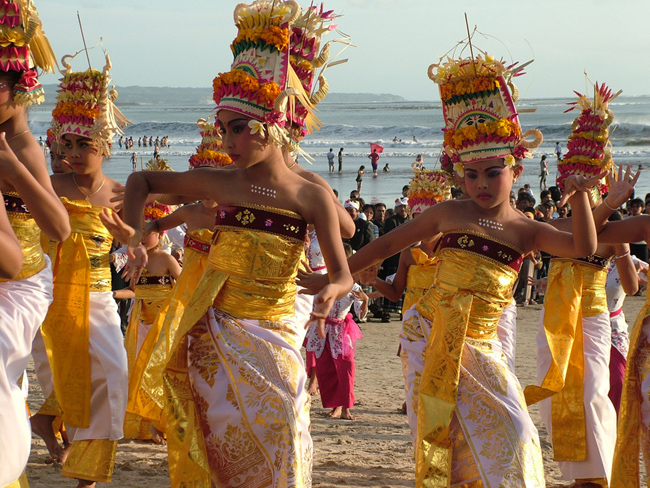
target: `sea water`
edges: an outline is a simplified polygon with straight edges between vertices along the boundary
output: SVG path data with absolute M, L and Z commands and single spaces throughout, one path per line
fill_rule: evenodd
M 342 201 L 356 188 L 355 176 L 361 164 L 366 167 L 361 194 L 365 201 L 383 201 L 390 207 L 412 175 L 412 165 L 417 155 L 423 154 L 425 167 L 432 169 L 436 168 L 442 145 L 442 114 L 439 102 L 417 102 L 411 101 L 364 103 L 329 103 L 325 101 L 318 106 L 317 116 L 324 125 L 321 130 L 305 137 L 301 148 L 314 159 L 311 165 L 302 157 L 300 164 L 325 178 L 332 187 L 338 190 Z M 132 124 L 125 129 L 125 137 L 133 137 L 135 144 L 132 150 L 120 149 L 116 138 L 113 144 L 112 157 L 105 162 L 105 174 L 124 183 L 132 169 L 130 159 L 133 152 L 137 153 L 139 169 L 153 157 L 153 147 L 138 147 L 138 138 L 168 136 L 170 147 L 161 148 L 160 154 L 176 172 L 188 169 L 188 160 L 201 140 L 196 120 L 207 117 L 213 112 L 213 102 L 207 100 L 181 104 L 166 100 L 156 104 L 133 101 L 119 107 Z M 525 160 L 525 170 L 513 190 L 529 183 L 537 196 L 539 192 L 540 157 L 545 154 L 550 163 L 547 185 L 554 185 L 556 173 L 555 143 L 560 142 L 564 153 L 576 111 L 564 113 L 574 99 L 532 99 L 518 105 L 523 130 L 538 128 L 544 135 L 544 141 L 532 159 Z M 632 164 L 634 169 L 650 167 L 650 96 L 634 97 L 620 96 L 609 105 L 616 115 L 611 137 L 613 160 L 618 164 Z M 51 119 L 53 96 L 50 102 L 30 110 L 30 127 L 37 139 L 44 138 Z M 379 175 L 373 178 L 369 159 L 370 143 L 379 143 L 385 148 L 379 162 Z M 335 157 L 336 172 L 329 175 L 326 155 L 331 147 L 337 155 L 340 148 L 344 149 L 343 172 L 338 174 L 338 161 Z M 641 198 L 650 191 L 650 176 L 642 174 L 635 194 Z M 389 174 L 381 171 L 387 162 L 390 168 Z

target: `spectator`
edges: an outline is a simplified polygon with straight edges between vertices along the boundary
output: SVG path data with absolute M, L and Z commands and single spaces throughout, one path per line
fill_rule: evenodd
M 366 204 L 361 208 L 363 209 L 362 213 L 366 216 L 366 219 L 370 224 L 372 228 L 375 239 L 379 237 L 379 230 L 377 226 L 373 221 L 374 216 L 375 212 L 375 206 L 370 204 Z
M 348 242 L 354 251 L 357 251 L 370 242 L 375 239 L 372 228 L 369 222 L 359 218 L 359 203 L 349 200 L 345 202 L 344 207 L 348 212 L 353 220 L 355 225 L 355 233 L 353 237 L 349 239 L 344 239 L 344 242 Z
M 384 230 L 386 214 L 386 205 L 381 202 L 377 202 L 374 206 L 375 211 L 374 215 L 373 222 L 377 227 L 380 236 L 384 234 Z
M 340 148 L 340 150 L 338 153 L 338 173 L 342 173 L 343 154 L 344 148 Z
M 334 166 L 335 155 L 332 148 L 331 147 L 329 151 L 327 154 L 328 163 L 329 167 L 329 173 L 334 173 L 335 164 Z
M 642 261 L 648 262 L 649 253 L 647 243 L 643 241 L 632 243 L 630 243 L 630 253 Z M 638 198 L 632 198 L 628 203 L 628 214 L 627 218 L 632 218 L 643 214 L 644 208 L 644 203 L 642 199 Z

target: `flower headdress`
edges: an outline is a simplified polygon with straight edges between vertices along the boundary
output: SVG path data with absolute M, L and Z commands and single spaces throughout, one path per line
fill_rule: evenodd
M 226 109 L 238 112 L 266 125 L 270 141 L 280 147 L 292 148 L 291 138 L 287 129 L 287 113 L 295 112 L 296 100 L 309 112 L 314 109 L 308 95 L 290 63 L 289 46 L 292 24 L 300 17 L 301 10 L 295 0 L 259 0 L 250 5 L 240 4 L 235 8 L 234 19 L 239 31 L 231 46 L 234 57 L 230 72 L 218 74 L 213 83 L 214 99 L 217 105 L 217 110 Z M 251 127 L 256 132 L 264 133 L 262 126 L 258 124 Z
M 35 66 L 45 71 L 54 73 L 56 59 L 49 42 L 42 29 L 42 24 L 32 0 L 0 0 L 0 71 L 7 72 L 20 72 L 21 76 L 14 86 L 14 102 L 19 105 L 28 106 L 44 102 L 44 90 L 38 79 Z
M 59 87 L 56 106 L 53 111 L 52 131 L 59 141 L 64 134 L 74 134 L 92 139 L 98 148 L 98 153 L 103 156 L 110 156 L 110 147 L 115 134 L 121 135 L 125 126 L 130 123 L 114 104 L 118 94 L 114 87 L 110 90 L 111 79 L 109 73 L 111 63 L 108 54 L 105 55 L 106 64 L 102 72 L 92 69 L 84 71 L 71 71 L 71 67 L 67 60 L 72 60 L 79 52 L 74 55 L 67 55 L 62 58 L 62 63 L 65 68 Z
M 162 204 L 156 201 L 145 204 L 144 212 L 144 222 L 147 223 L 160 219 L 169 215 L 173 211 L 173 207 L 168 205 Z
M 558 186 L 563 190 L 566 177 L 577 174 L 589 177 L 604 176 L 613 166 L 611 151 L 609 147 L 609 127 L 614 119 L 614 114 L 609 108 L 609 103 L 621 93 L 621 90 L 615 94 L 604 84 L 595 83 L 593 102 L 588 97 L 577 92 L 578 100 L 569 104 L 573 106 L 564 113 L 580 108 L 580 113 L 572 125 L 572 132 L 567 143 L 567 152 L 563 160 L 558 163 L 559 175 L 557 179 Z M 601 182 L 596 186 L 601 194 L 607 193 L 607 185 Z
M 409 184 L 408 199 L 408 204 L 411 209 L 412 213 L 420 213 L 438 203 L 451 198 L 451 182 L 448 173 L 442 170 L 416 170 Z
M 222 139 L 218 129 L 211 120 L 212 116 L 207 119 L 199 119 L 197 122 L 202 138 L 201 142 L 196 149 L 196 153 L 189 158 L 189 163 L 190 169 L 207 166 L 214 167 L 222 167 L 233 163 L 231 158 L 223 152 Z
M 493 158 L 504 158 L 509 156 L 519 159 L 531 157 L 533 150 L 542 143 L 542 135 L 540 131 L 532 129 L 522 134 L 518 114 L 514 104 L 518 97 L 518 91 L 512 81 L 513 77 L 521 75 L 523 69 L 527 64 L 520 66 L 512 65 L 506 66 L 489 54 L 480 54 L 473 58 L 453 59 L 448 57 L 446 61 L 431 65 L 428 70 L 429 78 L 439 85 L 445 124 L 443 165 L 466 163 Z M 526 140 L 530 136 L 535 138 L 531 141 Z

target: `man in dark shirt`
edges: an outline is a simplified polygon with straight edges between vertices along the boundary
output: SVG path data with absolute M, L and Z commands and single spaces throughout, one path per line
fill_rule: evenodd
M 351 246 L 353 250 L 357 251 L 374 239 L 374 235 L 371 224 L 365 220 L 359 218 L 359 205 L 357 202 L 348 200 L 344 203 L 344 207 L 348 212 L 353 220 L 355 225 L 355 233 L 353 237 L 349 239 L 345 239 L 342 241 L 347 242 Z
M 386 210 L 386 206 L 383 202 L 378 202 L 374 204 L 375 206 L 375 211 L 373 219 L 373 223 L 378 227 L 380 236 L 384 234 L 384 230 Z

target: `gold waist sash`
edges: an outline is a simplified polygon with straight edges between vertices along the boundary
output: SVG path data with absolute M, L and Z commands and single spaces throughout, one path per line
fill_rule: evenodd
M 2 192 L 6 199 L 6 204 L 11 202 L 6 208 L 9 221 L 22 247 L 23 263 L 20 273 L 12 280 L 21 280 L 32 276 L 41 271 L 45 266 L 45 261 L 43 249 L 40 242 L 41 238 L 41 233 L 40 229 L 33 218 L 15 192 Z M 11 281 L 4 279 L 0 279 L 0 282 Z M 18 205 L 15 209 L 12 207 Z
M 565 259 L 552 259 L 549 269 L 543 325 L 552 358 L 550 366 L 540 386 L 528 385 L 523 392 L 528 406 L 552 396 L 552 430 L 554 457 L 555 461 L 581 461 L 586 459 L 586 424 L 583 401 L 584 367 L 582 318 L 595 316 L 608 312 L 605 290 L 607 267 L 589 265 L 584 261 Z
M 451 473 L 451 443 L 449 428 L 457 397 L 462 353 L 466 337 L 482 340 L 494 339 L 502 310 L 512 301 L 512 286 L 518 276 L 516 270 L 487 257 L 457 249 L 446 248 L 438 252 L 439 262 L 436 267 L 433 285 L 416 306 L 420 314 L 431 321 L 431 331 L 420 384 L 418 410 L 418 425 L 416 453 L 416 486 L 449 486 Z

